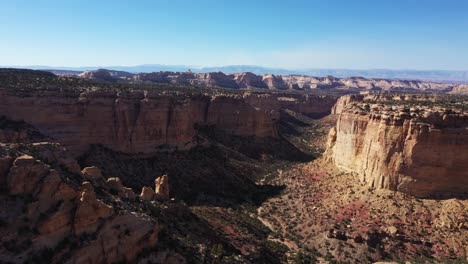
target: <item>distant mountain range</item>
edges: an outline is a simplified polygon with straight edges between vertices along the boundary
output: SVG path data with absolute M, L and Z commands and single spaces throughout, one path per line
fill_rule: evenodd
M 124 71 L 132 73 L 146 73 L 163 71 L 184 72 L 190 70 L 195 73 L 214 72 L 220 71 L 227 74 L 234 73 L 251 72 L 260 75 L 265 74 L 288 75 L 296 74 L 314 76 L 320 77 L 329 75 L 342 78 L 357 76 L 361 76 L 367 78 L 377 78 L 392 79 L 413 80 L 440 81 L 449 82 L 468 82 L 468 71 L 430 70 L 403 70 L 381 69 L 356 70 L 350 69 L 294 69 L 296 70 L 247 65 L 236 65 L 213 67 L 202 67 L 182 65 L 144 64 L 146 65 L 126 66 L 95 66 L 73 67 L 30 66 L 1 66 L 16 68 L 52 70 L 61 70 L 81 72 L 90 70 L 105 69 L 120 71 Z

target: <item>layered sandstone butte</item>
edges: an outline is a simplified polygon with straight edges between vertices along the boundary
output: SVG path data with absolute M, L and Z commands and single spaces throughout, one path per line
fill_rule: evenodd
M 70 148 L 74 153 L 79 154 L 87 150 L 91 144 L 100 144 L 115 150 L 128 153 L 151 153 L 162 147 L 185 149 L 191 148 L 194 144 L 194 138 L 197 134 L 196 126 L 210 125 L 219 130 L 238 136 L 277 137 L 275 121 L 270 112 L 252 106 L 239 97 L 231 96 L 185 95 L 174 93 L 169 93 L 145 91 L 118 91 L 101 89 L 80 91 L 78 87 L 76 90 L 68 91 L 49 90 L 41 91 L 29 90 L 23 93 L 10 89 L 0 89 L 0 115 L 14 121 L 23 121 L 37 128 L 41 133 L 54 139 Z M 12 137 L 10 134 L 2 137 Z
M 439 102 L 433 98 L 417 98 L 413 96 L 394 96 L 383 98 L 366 98 L 346 104 L 340 112 L 336 126 L 330 131 L 326 155 L 341 169 L 357 173 L 361 181 L 367 182 L 372 187 L 389 189 L 406 193 L 419 197 L 463 195 L 468 193 L 468 113 L 462 110 L 445 105 L 443 100 Z M 337 102 L 349 101 L 349 97 Z M 462 101 L 457 105 L 464 105 L 467 101 Z
M 246 88 L 268 88 L 266 84 L 263 82 L 262 78 L 263 77 L 249 72 L 244 72 L 246 73 L 237 74 L 233 75 L 235 76 L 234 78 L 237 83 L 238 83 L 239 87 Z

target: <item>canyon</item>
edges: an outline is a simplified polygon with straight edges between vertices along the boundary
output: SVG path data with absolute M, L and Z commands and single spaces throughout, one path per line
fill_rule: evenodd
M 21 263 L 321 263 L 351 262 L 362 263 L 403 259 L 416 262 L 462 260 L 467 256 L 466 199 L 468 192 L 467 157 L 468 141 L 467 96 L 453 93 L 453 85 L 427 82 L 324 77 L 210 73 L 173 73 L 165 72 L 141 74 L 102 70 L 82 73 L 79 77 L 58 76 L 44 71 L 0 69 L 0 200 L 3 205 L 0 211 L 0 262 Z
M 88 149 L 91 144 L 100 144 L 114 150 L 129 153 L 152 153 L 163 147 L 182 149 L 189 149 L 196 144 L 197 127 L 211 127 L 231 135 L 261 138 L 278 138 L 276 123 L 281 109 L 293 109 L 306 114 L 319 116 L 327 114 L 336 100 L 332 97 L 308 96 L 287 96 L 262 94 L 226 95 L 213 96 L 201 94 L 188 95 L 175 93 L 162 93 L 150 91 L 104 91 L 96 90 L 78 91 L 72 94 L 58 91 L 33 92 L 25 96 L 17 96 L 14 91 L 0 88 L 1 99 L 0 114 L 10 120 L 23 121 L 34 126 L 42 133 L 62 143 L 79 155 Z

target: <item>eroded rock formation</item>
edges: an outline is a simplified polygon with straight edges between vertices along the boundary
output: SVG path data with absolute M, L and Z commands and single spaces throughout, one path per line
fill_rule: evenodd
M 119 187 L 125 188 L 113 180 L 109 181 L 109 186 L 95 186 L 83 178 L 79 170 L 72 172 L 65 168 L 78 166 L 76 159 L 71 167 L 73 158 L 69 156 L 52 160 L 51 152 L 64 156 L 64 149 L 58 145 L 45 143 L 25 145 L 10 145 L 1 143 L 0 148 L 0 180 L 9 182 L 0 192 L 1 205 L 0 216 L 2 223 L 0 230 L 2 245 L 9 244 L 0 251 L 1 262 L 16 263 L 37 263 L 38 261 L 52 263 L 99 263 L 132 262 L 145 250 L 155 249 L 160 228 L 156 221 L 140 211 L 137 213 L 132 211 L 130 203 L 118 199 L 103 190 Z M 51 250 L 53 254 L 44 254 Z M 96 171 L 88 169 L 84 172 Z M 96 188 L 101 188 L 97 194 Z M 48 160 L 49 164 L 43 161 Z
M 170 196 L 169 179 L 167 175 L 164 175 L 155 179 L 155 197 L 160 200 L 165 201 L 165 200 L 169 200 Z
M 164 94 L 147 91 L 106 91 L 102 90 L 68 94 L 59 91 L 45 92 L 38 92 L 30 91 L 24 96 L 20 96 L 14 91 L 5 89 L 0 91 L 2 102 L 0 106 L 0 114 L 12 120 L 23 121 L 36 127 L 39 131 L 65 145 L 77 154 L 82 153 L 92 144 L 100 144 L 115 150 L 130 153 L 148 153 L 156 151 L 162 147 L 185 149 L 191 148 L 195 144 L 193 140 L 197 133 L 196 126 L 210 125 L 219 130 L 238 136 L 277 137 L 275 122 L 269 112 L 254 107 L 247 103 L 241 98 L 225 96 L 211 96 L 197 95 L 191 96 L 171 94 Z
M 345 101 L 349 101 L 350 97 L 339 100 L 335 112 L 340 112 L 336 126 L 330 131 L 328 143 L 327 155 L 339 168 L 357 173 L 362 181 L 368 182 L 370 186 L 404 192 L 419 197 L 442 196 L 450 196 L 468 193 L 468 169 L 467 165 L 468 155 L 468 114 L 461 109 L 455 108 L 457 104 L 446 106 L 448 100 L 426 97 L 408 96 L 386 96 L 369 97 L 346 104 L 342 110 L 340 105 Z

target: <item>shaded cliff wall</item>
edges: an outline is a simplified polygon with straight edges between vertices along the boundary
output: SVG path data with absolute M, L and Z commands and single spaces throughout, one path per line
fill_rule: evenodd
M 337 98 L 333 96 L 324 96 L 303 94 L 283 93 L 272 93 L 258 94 L 247 92 L 243 95 L 244 100 L 251 105 L 257 108 L 260 108 L 269 111 L 291 110 L 299 113 L 313 117 L 321 117 L 330 114 L 332 107 L 336 104 Z M 280 118 L 278 114 L 276 118 Z

